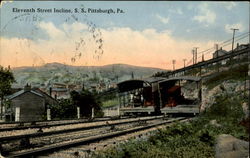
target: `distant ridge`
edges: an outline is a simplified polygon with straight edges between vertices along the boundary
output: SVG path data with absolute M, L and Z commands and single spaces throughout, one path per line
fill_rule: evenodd
M 30 68 L 34 68 L 49 67 L 54 67 L 52 66 L 57 67 L 83 67 L 81 68 L 88 67 L 88 68 L 91 67 L 95 68 L 106 67 L 111 67 L 115 66 L 124 67 L 132 67 L 143 68 L 158 69 L 161 71 L 168 71 L 165 69 L 158 68 L 152 67 L 148 67 L 140 66 L 125 64 L 121 63 L 109 64 L 101 66 L 78 66 L 65 64 L 56 62 L 51 62 L 53 63 L 47 63 L 43 65 L 39 66 L 24 66 L 11 68 L 14 70 L 21 69 Z
M 78 66 L 68 65 L 60 63 L 55 62 L 53 63 L 48 63 L 42 66 L 34 66 L 36 67 L 29 66 L 14 68 L 13 69 L 14 76 L 17 82 L 16 85 L 22 87 L 28 83 L 37 87 L 48 87 L 48 85 L 55 83 L 78 84 L 87 84 L 98 83 L 102 82 L 115 83 L 130 79 L 132 78 L 139 79 L 151 76 L 158 72 L 167 71 L 162 69 L 156 68 L 136 66 L 125 64 L 120 63 L 101 66 Z

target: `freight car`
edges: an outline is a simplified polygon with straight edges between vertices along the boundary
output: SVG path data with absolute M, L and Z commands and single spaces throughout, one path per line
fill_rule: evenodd
M 186 114 L 192 114 L 196 115 L 200 112 L 201 98 L 201 77 L 185 76 L 181 76 L 183 77 L 163 78 L 155 77 L 138 80 L 133 79 L 121 82 L 117 84 L 118 88 L 120 109 L 120 115 L 148 115 L 171 114 L 177 114 L 181 113 Z

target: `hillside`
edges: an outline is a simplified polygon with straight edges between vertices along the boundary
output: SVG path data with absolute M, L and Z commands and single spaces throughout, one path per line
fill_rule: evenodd
M 221 65 L 219 73 L 216 65 L 211 65 L 202 78 L 202 98 L 201 113 L 196 117 L 187 122 L 183 123 L 178 122 L 170 126 L 168 125 L 157 130 L 148 135 L 148 133 L 134 136 L 130 139 L 117 145 L 110 146 L 108 147 L 92 153 L 92 158 L 101 158 L 114 157 L 118 158 L 129 157 L 134 158 L 141 157 L 146 158 L 150 157 L 169 158 L 208 158 L 222 158 L 249 157 L 249 135 L 250 131 L 249 120 L 249 92 L 250 82 L 249 78 L 250 72 L 250 66 L 248 60 L 246 63 L 244 58 L 243 60 L 235 60 L 232 66 L 229 64 Z M 189 74 L 192 74 L 197 71 L 193 71 Z
M 159 71 L 164 71 L 164 70 L 156 68 L 142 67 L 123 64 L 117 64 L 101 66 L 74 66 L 66 65 L 59 63 L 49 63 L 39 67 L 24 67 L 14 68 L 13 71 L 17 83 L 15 83 L 14 87 L 21 87 L 27 83 L 37 87 L 47 87 L 49 84 L 54 83 L 79 84 L 85 83 L 85 84 L 102 81 L 103 82 L 107 82 L 114 83 L 133 78 L 131 77 L 137 78 L 141 78 L 148 77 Z

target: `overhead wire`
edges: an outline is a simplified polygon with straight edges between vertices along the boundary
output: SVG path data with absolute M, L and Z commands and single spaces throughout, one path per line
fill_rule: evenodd
M 202 55 L 203 55 L 203 58 L 206 54 L 207 55 L 211 53 L 213 53 L 215 48 L 214 47 L 210 47 L 212 48 L 209 48 L 205 50 L 198 52 L 197 54 L 203 54 L 201 55 L 198 57 L 196 58 L 198 59 L 202 58 Z M 250 32 L 246 32 L 244 33 L 243 33 L 237 36 L 235 36 L 235 40 L 234 41 L 236 42 L 241 40 L 247 37 L 249 37 Z M 223 43 L 218 44 L 218 47 L 224 47 L 230 45 L 232 42 L 233 38 L 230 39 L 222 42 Z M 192 63 L 192 59 L 186 64 L 188 65 Z

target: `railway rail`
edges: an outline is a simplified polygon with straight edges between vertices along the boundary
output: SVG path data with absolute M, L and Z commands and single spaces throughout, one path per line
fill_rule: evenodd
M 47 132 L 39 132 L 41 133 L 34 132 L 29 134 L 25 134 L 10 136 L 1 137 L 0 140 L 0 142 L 6 141 L 17 140 L 24 137 L 30 137 L 28 138 L 44 136 L 55 134 L 67 133 L 72 132 L 83 130 L 86 130 L 99 128 L 111 126 L 113 125 L 114 126 L 123 124 L 132 123 L 140 121 L 148 121 L 156 119 L 160 119 L 164 117 L 162 116 L 153 116 L 155 117 L 151 117 L 133 118 L 121 119 L 119 121 L 119 119 L 107 121 L 101 121 L 94 125 L 90 124 L 91 125 L 84 123 L 82 124 L 83 126 L 76 128 L 72 128 L 60 130 L 58 130 Z M 87 123 L 91 123 L 93 122 L 89 122 Z M 74 124 L 69 124 L 72 125 Z M 0 134 L 1 136 L 1 132 Z
M 0 132 L 8 131 L 19 130 L 29 129 L 38 128 L 48 128 L 57 126 L 61 126 L 77 124 L 84 123 L 100 122 L 104 121 L 119 120 L 127 119 L 130 117 L 124 117 L 120 118 L 116 117 L 118 118 L 106 117 L 108 118 L 104 118 L 86 119 L 70 120 L 52 121 L 47 121 L 29 122 L 22 122 L 0 123 Z
M 70 134 L 69 130 L 65 130 L 49 132 L 41 133 L 36 133 L 28 135 L 23 135 L 6 137 L 2 137 L 0 141 L 6 143 L 6 144 L 10 143 L 14 141 L 16 145 L 22 145 L 16 142 L 26 140 L 29 144 L 31 139 L 36 139 L 37 142 L 40 142 L 40 145 L 35 147 L 31 148 L 20 148 L 20 150 L 8 151 L 4 151 L 3 144 L 2 147 L 2 155 L 9 157 L 25 157 L 29 156 L 38 155 L 45 152 L 51 152 L 60 149 L 64 149 L 70 147 L 94 142 L 127 134 L 151 128 L 165 124 L 172 123 L 174 121 L 183 120 L 187 118 L 177 118 L 169 120 L 166 120 L 165 117 L 157 117 L 153 117 L 145 119 L 145 118 L 136 120 L 113 123 L 106 124 L 106 126 L 89 127 L 89 129 L 85 128 L 86 129 L 74 129 Z M 55 143 L 44 143 L 46 145 L 41 145 L 44 141 L 48 140 L 52 137 L 54 138 L 63 139 Z M 50 138 L 46 138 L 46 136 L 49 137 Z

